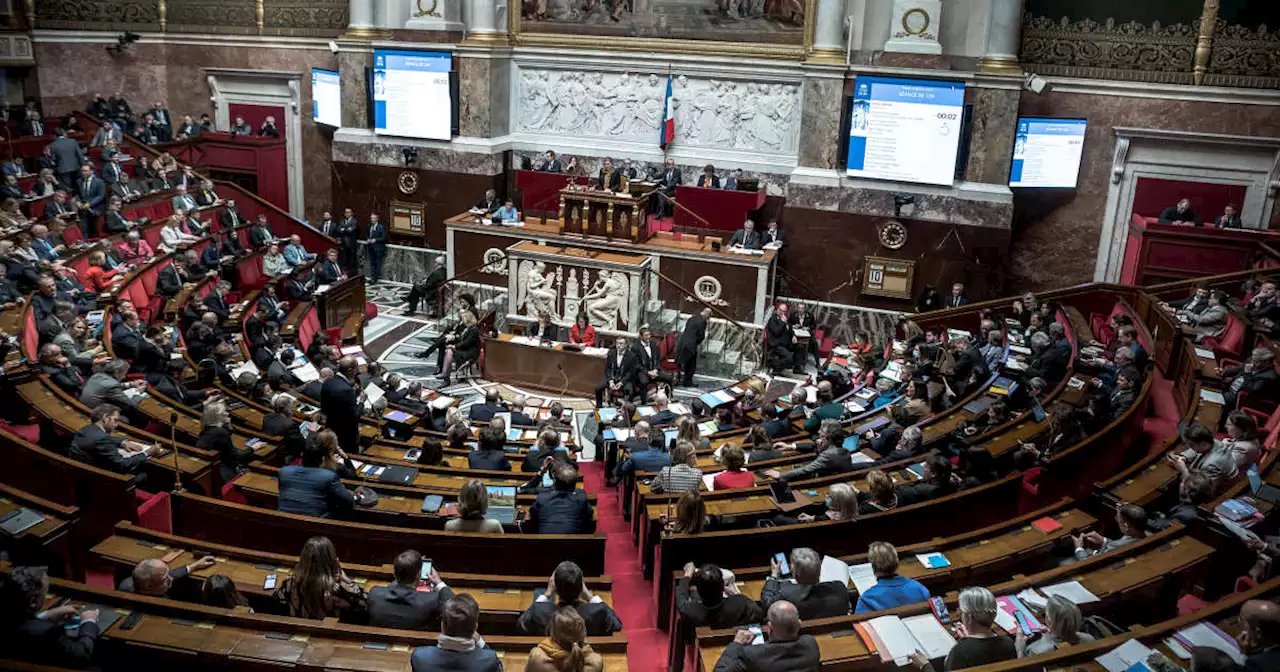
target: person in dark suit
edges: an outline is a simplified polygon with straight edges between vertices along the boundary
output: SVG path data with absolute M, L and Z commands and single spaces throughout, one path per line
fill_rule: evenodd
M 505 436 L 503 430 L 493 426 L 481 428 L 479 435 L 477 448 L 468 454 L 468 465 L 470 469 L 497 471 L 512 471 L 512 465 L 504 454 Z
M 517 395 L 509 405 L 510 421 L 510 426 L 527 427 L 532 427 L 536 425 L 534 417 L 524 413 L 527 402 L 527 397 L 523 395 Z
M 1213 223 L 1216 228 L 1225 229 L 1239 229 L 1243 227 L 1241 218 L 1239 215 L 1235 204 L 1230 203 L 1224 206 L 1223 214 L 1216 218 Z
M 591 534 L 596 528 L 591 505 L 585 492 L 576 488 L 579 475 L 575 466 L 563 461 L 554 461 L 549 470 L 553 480 L 553 490 L 539 493 L 529 511 L 528 520 L 521 528 L 528 533 L 555 534 Z
M 696 368 L 699 345 L 705 340 L 711 314 L 711 308 L 704 308 L 700 313 L 689 318 L 677 342 L 677 364 L 681 372 L 681 385 L 686 387 L 692 386 Z
M 699 175 L 695 185 L 703 188 L 721 188 L 721 183 L 720 179 L 715 173 L 715 166 L 708 164 L 704 166 L 703 174 Z
M 623 624 L 614 611 L 586 587 L 582 571 L 578 565 L 571 561 L 564 561 L 557 566 L 548 584 L 548 589 L 537 596 L 534 601 L 520 616 L 517 623 L 519 630 L 526 635 L 540 635 L 545 632 L 553 614 L 560 606 L 571 606 L 581 615 L 586 625 L 586 636 L 591 637 L 605 637 L 623 629 Z
M 338 365 L 338 372 L 323 385 L 320 396 L 320 406 L 328 421 L 328 427 L 334 431 L 338 438 L 340 447 L 358 449 L 359 443 L 359 426 L 360 404 L 358 400 L 359 394 L 353 385 L 357 371 L 357 362 L 352 356 L 340 358 Z
M 149 458 L 162 452 L 160 445 L 147 445 L 111 435 L 119 426 L 121 409 L 113 404 L 100 404 L 91 411 L 91 422 L 74 435 L 70 448 L 70 457 L 98 467 L 125 474 L 137 474 Z
M 1239 366 L 1220 368 L 1220 374 L 1227 383 L 1227 388 L 1225 394 L 1226 410 L 1233 410 L 1237 408 L 1239 399 L 1238 395 L 1243 392 L 1253 399 L 1274 399 L 1280 395 L 1280 375 L 1276 371 L 1273 352 L 1267 347 L 1258 347 L 1251 351 L 1249 359 Z
M 683 569 L 683 576 L 678 580 L 675 591 L 675 606 L 691 629 L 704 626 L 719 629 L 761 623 L 766 611 L 756 602 L 739 593 L 736 583 L 727 583 L 721 568 L 713 564 L 706 564 L 696 569 L 693 563 L 686 563 Z
M 228 199 L 224 204 L 222 210 L 219 214 L 219 220 L 222 227 L 228 231 L 232 231 L 248 223 L 244 216 L 239 213 L 234 199 Z
M 780 582 L 780 565 L 776 559 L 771 559 L 771 573 L 761 592 L 760 605 L 766 608 L 781 599 L 793 604 L 803 620 L 847 615 L 850 609 L 850 600 L 846 583 L 841 581 L 820 582 L 822 556 L 810 548 L 797 548 L 790 552 L 790 566 L 795 578 L 795 583 Z
M 461 672 L 500 672 L 504 669 L 501 660 L 496 653 L 485 645 L 477 630 L 480 609 L 474 598 L 463 592 L 446 601 L 440 620 L 441 635 L 436 646 L 421 646 L 414 649 L 410 659 L 412 672 L 435 672 L 445 670 Z
M 184 260 L 180 257 L 174 257 L 171 262 L 163 266 L 157 275 L 157 293 L 166 299 L 170 299 L 180 293 L 187 278 Z
M 440 377 L 446 387 L 450 384 L 451 374 L 454 369 L 473 362 L 479 357 L 480 349 L 480 336 L 475 316 L 470 310 L 461 312 L 461 329 L 456 340 L 445 346 Z
M 439 290 L 445 283 L 447 272 L 447 259 L 442 255 L 434 258 L 433 267 L 430 273 L 419 282 L 413 284 L 407 298 L 408 304 L 406 315 L 416 315 L 420 301 L 426 300 L 426 311 L 428 315 L 432 315 L 437 304 L 437 297 Z
M 358 247 L 359 225 L 352 208 L 345 208 L 343 218 L 339 223 L 337 233 L 340 251 L 340 261 L 349 276 L 359 271 L 358 257 Z
M 954 353 L 955 361 L 953 372 L 948 381 L 951 388 L 957 397 L 966 396 L 972 389 L 972 385 L 985 380 L 989 375 L 984 358 L 969 336 L 957 335 L 951 339 L 948 345 Z
M 281 134 L 275 124 L 275 120 L 273 116 L 266 116 L 264 121 L 258 132 L 259 137 L 266 137 L 279 138 Z
M 602 406 L 604 394 L 606 390 L 621 394 L 628 399 L 634 395 L 637 376 L 639 370 L 638 358 L 635 352 L 628 348 L 626 336 L 618 336 L 615 340 L 615 349 L 607 354 L 605 362 L 605 379 L 598 384 L 595 389 L 595 400 L 597 408 Z
M 723 188 L 727 190 L 737 190 L 744 177 L 743 169 L 737 168 L 727 176 L 723 183 Z
M 787 243 L 787 238 L 786 233 L 780 230 L 776 220 L 772 220 L 768 223 L 766 231 L 761 234 L 762 246 L 767 245 L 774 245 L 780 248 L 784 248 Z
M 60 346 L 55 343 L 47 343 L 39 347 L 38 358 L 41 373 L 47 376 L 57 386 L 69 394 L 77 395 L 86 381 L 80 368 L 72 364 L 63 353 Z
M 487 189 L 483 198 L 477 201 L 471 210 L 481 212 L 487 215 L 491 215 L 502 207 L 503 201 L 497 198 L 495 189 Z
M 163 325 L 155 324 L 146 327 L 143 336 L 138 340 L 137 353 L 132 362 L 131 373 L 138 373 L 147 374 L 153 372 L 163 372 L 170 358 L 171 347 Z M 133 313 L 125 324 L 136 332 L 143 329 L 140 321 L 135 324 L 130 323 L 135 319 Z M 113 346 L 115 340 L 113 331 Z
M 76 172 L 85 161 L 85 154 L 75 139 L 67 136 L 63 128 L 54 129 L 55 140 L 50 143 L 50 153 L 55 159 L 55 171 L 60 182 L 69 189 L 74 189 Z
M 78 208 L 80 213 L 82 233 L 86 239 L 94 236 L 93 224 L 106 210 L 106 183 L 101 179 L 94 175 L 92 166 L 86 162 L 80 169 L 80 175 L 76 183 L 76 192 Z
M 821 660 L 819 647 L 812 635 L 800 634 L 801 617 L 796 606 L 784 599 L 769 606 L 765 628 L 768 633 L 768 641 L 760 645 L 752 646 L 755 635 L 749 630 L 740 630 L 718 659 L 713 672 L 811 672 L 820 668 Z
M 755 231 L 755 225 L 752 220 L 748 219 L 744 221 L 743 228 L 734 232 L 729 242 L 729 246 L 753 250 L 757 250 L 761 248 L 761 237 L 759 233 Z
M 667 198 L 674 198 L 676 189 L 682 182 L 682 171 L 677 167 L 674 159 L 668 158 L 660 180 L 660 189 Z M 659 218 L 665 217 L 667 212 L 673 212 L 673 206 L 669 206 L 666 199 L 654 196 L 654 207 L 650 208 Z
M 552 322 L 548 313 L 544 311 L 540 311 L 538 315 L 538 320 L 529 326 L 527 333 L 527 337 L 548 341 L 564 341 L 563 329 Z
M 267 217 L 264 213 L 259 213 L 256 218 L 253 226 L 248 233 L 250 244 L 253 248 L 260 248 L 275 240 L 277 238 L 270 228 Z
M 301 381 L 291 372 L 290 367 L 295 360 L 294 350 L 289 349 L 281 351 L 278 357 L 271 362 L 267 368 L 266 377 L 274 389 L 291 389 L 301 385 Z
M 1158 222 L 1164 224 L 1168 224 L 1192 226 L 1199 226 L 1202 220 L 1196 212 L 1191 209 L 1189 199 L 1183 198 L 1176 205 L 1167 207 L 1162 211 L 1158 218 Z
M 376 284 L 380 281 L 387 240 L 387 234 L 386 227 L 380 222 L 378 213 L 371 213 L 370 221 L 365 240 L 367 248 L 369 267 L 368 277 L 372 283 Z
M 373 588 L 368 593 L 367 602 L 369 626 L 375 627 L 417 630 L 433 630 L 438 622 L 444 606 L 455 594 L 440 578 L 434 565 L 426 580 L 420 580 L 420 571 L 423 559 L 419 551 L 407 550 L 397 556 L 393 564 L 395 580 L 387 585 Z M 429 587 L 429 590 L 418 590 L 420 583 Z
M 190 115 L 184 115 L 181 122 L 174 137 L 178 139 L 186 139 L 198 137 L 202 131 L 201 126 L 196 123 Z
M 47 568 L 15 566 L 4 576 L 0 578 L 0 607 L 5 615 L 2 621 L 7 640 L 0 647 L 0 654 L 8 658 L 46 665 L 73 668 L 86 668 L 93 662 L 97 640 L 100 632 L 98 623 L 99 609 L 80 609 L 70 604 L 43 610 L 49 586 Z M 78 628 L 73 622 L 73 618 L 78 618 Z
M 30 116 L 20 125 L 20 135 L 28 137 L 37 137 L 44 136 L 47 130 L 47 126 L 43 121 L 38 112 L 32 112 Z
M 209 395 L 206 391 L 188 389 L 186 385 L 181 382 L 186 366 L 184 360 L 170 360 L 162 371 L 148 373 L 146 377 L 148 384 L 152 386 L 161 394 L 185 406 L 199 408 Z
M 595 183 L 595 188 L 611 191 L 618 191 L 620 187 L 621 173 L 614 168 L 612 160 L 606 157 L 603 161 L 602 166 L 598 173 Z
M 1252 599 L 1244 603 L 1240 611 L 1240 621 L 1242 629 L 1238 637 L 1240 648 L 1246 656 L 1243 672 L 1259 672 L 1280 669 L 1280 606 L 1268 600 L 1260 599 Z
M 550 172 L 559 173 L 563 172 L 563 166 L 561 162 L 554 151 L 549 150 L 545 152 L 544 161 L 538 170 L 541 172 Z
M 471 421 L 486 422 L 491 422 L 495 414 L 508 411 L 506 406 L 502 403 L 498 389 L 495 386 L 485 391 L 485 400 L 483 404 L 473 404 L 469 410 L 468 416 Z
M 225 300 L 225 293 L 230 290 L 229 283 L 218 281 L 213 288 L 203 299 L 203 304 L 205 311 L 214 313 L 221 324 L 230 319 L 230 309 Z
M 924 472 L 924 479 L 915 483 L 899 486 L 897 490 L 899 507 L 931 500 L 948 495 L 956 490 L 956 484 L 952 478 L 952 464 L 948 458 L 935 453 L 925 460 Z
M 818 438 L 814 445 L 818 455 L 806 465 L 781 473 L 774 469 L 766 470 L 765 474 L 780 481 L 789 482 L 830 475 L 851 472 L 853 468 L 849 451 L 843 447 L 844 431 L 838 420 L 829 418 L 823 421 L 818 433 Z
M 793 308 L 789 309 L 789 315 L 787 321 L 794 334 L 797 329 L 801 329 L 809 333 L 807 347 L 800 346 L 801 352 L 800 359 L 802 366 L 807 355 L 811 355 L 815 362 L 815 366 L 820 366 L 818 338 L 816 332 L 816 320 L 813 314 L 808 312 L 805 302 L 796 302 Z M 776 227 L 776 222 L 770 225 Z M 768 237 L 768 231 L 764 236 Z
M 286 301 L 297 302 L 310 300 L 312 293 L 311 284 L 304 279 L 307 273 L 306 269 L 296 269 L 285 278 L 283 282 L 283 297 Z
M 789 310 L 787 304 L 780 302 L 766 324 L 766 333 L 768 341 L 768 361 L 770 370 L 790 369 L 797 374 L 802 374 L 804 370 L 805 349 L 803 345 L 799 343 L 789 322 Z
M 659 340 L 654 338 L 651 330 L 647 324 L 640 326 L 639 337 L 635 344 L 635 350 L 637 354 L 637 369 L 636 384 L 642 403 L 648 402 L 648 385 L 653 384 L 659 385 L 659 389 L 665 388 L 669 393 L 674 383 L 674 377 L 662 370 L 662 360 Z
M 353 494 L 342 485 L 322 441 L 307 442 L 302 452 L 301 465 L 289 465 L 280 469 L 278 479 L 278 507 L 282 512 L 328 518 L 349 510 L 354 503 Z M 325 414 L 332 421 L 333 415 Z
M 949 308 L 961 307 L 970 303 L 970 299 L 965 296 L 965 286 L 961 283 L 953 283 L 950 295 L 945 298 L 944 307 Z

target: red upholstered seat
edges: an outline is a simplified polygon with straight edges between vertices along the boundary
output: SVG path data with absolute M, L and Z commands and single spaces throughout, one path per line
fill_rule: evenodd
M 16 435 L 33 444 L 40 445 L 40 430 L 39 425 L 30 424 L 28 425 L 14 425 L 5 420 L 0 419 L 0 428 Z
M 365 309 L 365 314 L 366 320 L 370 321 L 378 316 L 378 306 L 372 302 L 366 302 Z
M 83 240 L 83 234 L 79 226 L 75 223 L 72 223 L 64 228 L 61 235 L 64 244 L 69 247 Z
M 664 371 L 674 371 L 678 370 L 678 366 L 675 360 L 677 339 L 677 334 L 672 332 L 665 335 L 660 342 L 660 350 L 661 366 Z
M 247 290 L 252 289 L 259 289 L 266 284 L 268 277 L 262 272 L 262 262 L 261 255 L 257 255 L 241 260 L 237 265 L 237 270 L 239 274 L 239 286 L 243 289 Z
M 22 334 L 22 343 L 23 353 L 29 360 L 33 362 L 37 361 L 37 356 L 39 344 L 39 337 L 33 310 L 27 308 L 24 314 L 24 328 Z
M 1039 495 L 1039 488 L 1038 484 L 1043 470 L 1041 467 L 1033 467 L 1023 472 L 1021 487 L 1018 504 L 1018 515 L 1022 515 L 1036 509 Z
M 137 499 L 141 500 L 138 509 L 138 524 L 143 527 L 164 533 L 171 534 L 173 530 L 172 525 L 172 516 L 170 496 L 167 492 L 160 492 L 153 495 L 146 493 L 139 489 L 135 491 Z
M 1223 332 L 1219 337 L 1208 337 L 1204 339 L 1204 347 L 1212 349 L 1220 356 L 1239 356 L 1245 333 L 1245 323 L 1233 315 L 1228 315 L 1228 320 Z
M 235 482 L 240 476 L 237 477 L 225 483 L 222 487 L 221 492 L 221 496 L 223 500 L 245 505 L 249 504 L 248 500 L 239 491 L 235 486 Z

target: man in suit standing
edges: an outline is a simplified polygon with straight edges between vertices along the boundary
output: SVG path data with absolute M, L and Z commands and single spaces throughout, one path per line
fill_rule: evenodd
M 816 333 L 816 321 L 813 314 L 807 312 L 806 304 L 802 302 L 797 302 L 794 309 L 788 318 L 788 323 L 791 327 L 794 334 L 797 329 L 807 331 L 809 335 L 806 354 L 814 356 L 815 366 L 820 366 L 818 341 Z M 805 357 L 801 356 L 802 364 Z
M 339 226 L 338 222 L 333 219 L 330 211 L 324 211 L 319 228 L 322 234 L 331 238 L 337 239 Z
M 373 627 L 424 630 L 433 629 L 438 621 L 444 605 L 455 593 L 441 580 L 434 565 L 425 579 L 419 579 L 423 557 L 418 551 L 408 550 L 399 554 L 394 561 L 394 581 L 387 585 L 373 588 L 369 591 L 368 602 L 369 625 Z M 430 590 L 417 590 L 420 584 L 427 586 Z
M 801 620 L 797 607 L 784 599 L 773 603 L 768 609 L 765 629 L 769 641 L 752 647 L 755 634 L 749 630 L 740 630 L 718 659 L 713 672 L 809 672 L 819 669 L 821 662 L 819 647 L 812 635 L 800 634 Z
M 442 256 L 436 256 L 433 262 L 433 269 L 422 281 L 413 284 L 407 298 L 408 304 L 406 315 L 415 315 L 420 302 L 425 299 L 428 315 L 432 314 L 437 292 L 446 279 L 446 258 Z
M 724 182 L 724 189 L 729 190 L 736 190 L 744 176 L 741 168 L 733 170 L 735 171 L 729 175 Z
M 1242 228 L 1242 221 L 1234 204 L 1229 203 L 1224 207 L 1223 214 L 1214 219 L 1214 227 L 1222 229 L 1237 229 Z
M 546 590 L 538 595 L 532 605 L 521 614 L 517 624 L 520 631 L 528 635 L 540 635 L 545 632 L 556 610 L 563 606 L 570 606 L 582 616 L 588 637 L 606 637 L 622 629 L 623 624 L 614 611 L 598 596 L 593 595 L 586 587 L 582 571 L 578 565 L 571 561 L 564 561 L 558 565 L 551 577 Z
M 645 324 L 640 327 L 639 334 L 635 347 L 638 357 L 637 387 L 643 404 L 648 401 L 648 386 L 653 383 L 663 386 L 670 390 L 674 382 L 673 377 L 662 370 L 660 346 L 660 341 L 654 338 L 649 326 Z
M 963 284 L 957 282 L 952 285 L 951 292 L 945 301 L 945 307 L 952 308 L 960 307 L 970 303 L 970 299 L 964 295 L 965 288 Z
M 188 190 L 186 186 L 180 184 L 177 188 L 177 195 L 173 196 L 171 200 L 172 207 L 175 211 L 179 209 L 186 211 L 196 210 L 199 207 L 194 198 L 188 194 Z
M 629 180 L 635 180 L 638 176 L 638 170 L 634 167 L 631 158 L 624 158 L 622 167 L 619 170 L 619 174 Z
M 780 370 L 790 368 L 795 374 L 802 374 L 804 370 L 804 348 L 799 343 L 789 322 L 788 309 L 786 303 L 779 303 L 767 322 L 766 327 L 766 333 L 768 340 L 768 362 L 770 370 Z
M 227 231 L 232 231 L 248 222 L 243 215 L 239 213 L 234 199 L 228 199 L 225 203 L 223 209 L 219 214 L 219 218 L 222 228 Z
M 375 284 L 380 281 L 387 240 L 387 234 L 386 227 L 380 222 L 378 213 L 372 213 L 365 241 L 368 255 L 369 268 L 368 277 L 371 283 Z
M 29 137 L 36 137 L 43 136 L 46 130 L 46 126 L 42 120 L 39 113 L 33 111 L 28 119 L 24 121 L 21 127 L 21 135 Z
M 821 566 L 821 555 L 809 548 L 798 548 L 791 551 L 790 564 L 796 583 L 784 583 L 780 581 L 780 563 L 775 559 L 771 559 L 771 571 L 761 592 L 760 605 L 767 607 L 778 601 L 785 601 L 792 604 L 801 619 L 812 619 L 847 615 L 851 607 L 846 582 L 840 581 L 820 582 Z
M 948 381 L 951 388 L 957 397 L 965 396 L 970 392 L 975 381 L 985 380 L 989 375 L 984 358 L 969 336 L 957 335 L 952 338 L 948 344 L 954 354 L 955 362 L 953 372 Z
M 93 237 L 93 226 L 97 218 L 105 213 L 106 185 L 102 179 L 95 176 L 91 164 L 85 163 L 80 167 L 80 177 L 77 182 L 77 198 L 81 221 L 82 232 L 85 238 Z
M 720 188 L 721 184 L 720 179 L 715 173 L 714 165 L 708 164 L 704 168 L 704 173 L 697 178 L 696 186 L 704 188 Z
M 638 371 L 638 359 L 637 354 L 627 347 L 627 338 L 619 335 L 615 340 L 615 349 L 606 356 L 605 379 L 595 387 L 595 399 L 597 408 L 602 406 L 604 393 L 607 389 L 614 393 L 621 393 L 624 397 L 629 398 L 634 394 L 634 389 Z
M 547 150 L 544 156 L 544 162 L 538 172 L 544 172 L 563 173 L 563 168 L 562 163 L 557 157 L 555 151 Z
M 279 138 L 281 134 L 275 124 L 275 120 L 273 116 L 266 116 L 262 126 L 257 133 L 261 137 L 266 137 Z
M 618 191 L 620 187 L 620 174 L 615 170 L 611 159 L 606 157 L 596 179 L 595 184 L 597 189 L 612 191 Z
M 686 387 L 692 386 L 696 368 L 699 346 L 705 340 L 711 314 L 711 308 L 704 308 L 700 313 L 689 318 L 677 342 L 677 364 L 681 372 L 681 385 Z
M 172 120 L 168 110 L 164 107 L 162 102 L 156 101 L 151 109 L 146 113 L 152 117 L 154 124 L 154 129 L 158 139 L 162 142 L 168 142 L 173 139 L 172 126 Z M 190 121 L 188 116 L 185 120 Z
M 50 152 L 55 161 L 55 168 L 59 181 L 68 188 L 74 188 L 76 181 L 76 172 L 84 162 L 84 154 L 76 140 L 67 136 L 65 130 L 57 127 L 54 131 L 55 140 L 50 145 Z
M 353 357 L 348 356 L 340 359 L 338 363 L 338 372 L 323 385 L 320 396 L 321 408 L 328 421 L 328 425 L 338 436 L 340 445 L 345 450 L 358 450 L 359 443 L 360 394 L 354 387 L 357 369 L 357 363 Z
M 682 182 L 682 174 L 674 159 L 668 158 L 662 176 L 660 190 L 669 198 L 674 198 L 676 189 Z M 666 200 L 655 195 L 655 203 L 651 210 L 659 217 L 665 217 L 669 209 Z
M 340 254 L 341 262 L 348 275 L 359 272 L 357 239 L 359 232 L 358 221 L 351 208 L 345 208 L 343 218 L 339 225 L 337 237 L 340 244 Z
M 743 228 L 733 233 L 728 246 L 752 250 L 758 250 L 761 246 L 761 238 L 759 233 L 755 231 L 755 227 L 754 223 L 750 218 L 744 221 Z

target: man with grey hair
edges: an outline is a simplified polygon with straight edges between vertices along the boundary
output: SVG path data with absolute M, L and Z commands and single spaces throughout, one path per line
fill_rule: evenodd
M 790 566 L 795 579 L 794 583 L 781 581 L 781 567 L 776 558 L 771 560 L 771 572 L 761 593 L 760 602 L 762 606 L 769 607 L 780 600 L 794 604 L 801 618 L 808 619 L 847 615 L 850 608 L 850 600 L 846 582 L 838 581 L 820 582 L 822 560 L 820 554 L 809 548 L 792 549 L 790 556 Z
M 1167 207 L 1161 212 L 1158 218 L 1158 222 L 1162 224 L 1167 224 L 1189 226 L 1199 226 L 1201 222 L 1201 218 L 1195 211 L 1191 209 L 1189 199 L 1183 198 L 1176 205 Z
M 138 420 L 136 412 L 138 402 L 129 394 L 130 390 L 143 390 L 146 385 L 146 380 L 136 380 L 127 384 L 123 382 L 129 370 L 130 363 L 121 359 L 113 359 L 108 362 L 96 373 L 89 377 L 79 395 L 80 402 L 91 409 L 106 403 L 112 404 L 118 407 L 130 417 L 131 422 Z
M 1280 375 L 1277 374 L 1274 363 L 1274 353 L 1267 347 L 1259 347 L 1252 350 L 1249 359 L 1239 366 L 1219 368 L 1219 373 L 1228 383 L 1225 395 L 1226 406 L 1225 410 L 1232 410 L 1237 407 L 1239 394 L 1243 392 L 1252 399 L 1275 399 L 1280 393 Z
M 767 641 L 759 645 L 751 646 L 755 636 L 750 630 L 739 630 L 734 639 L 726 648 L 714 667 L 714 672 L 808 672 L 819 669 L 821 662 L 819 647 L 812 635 L 800 633 L 802 616 L 796 606 L 790 602 L 782 600 L 774 603 L 769 607 L 764 628 L 768 635 Z
M 153 597 L 165 597 L 175 581 L 185 578 L 191 573 L 214 566 L 215 558 L 211 555 L 206 555 L 191 564 L 172 569 L 162 560 L 154 558 L 142 560 L 135 567 L 130 576 L 122 580 L 116 590 L 120 591 Z
M 528 402 L 527 396 L 519 393 L 508 405 L 508 409 L 510 413 L 510 424 L 513 426 L 520 426 L 531 427 L 536 425 L 535 419 L 523 412 Z
M 951 338 L 949 345 L 955 357 L 955 363 L 952 374 L 948 381 L 951 388 L 957 397 L 962 397 L 969 393 L 975 384 L 986 379 L 989 375 L 983 355 L 974 344 L 971 337 L 967 335 L 957 335 Z
M 743 228 L 734 232 L 729 242 L 729 247 L 733 247 L 751 250 L 758 250 L 761 246 L 761 241 L 759 233 L 755 231 L 755 223 L 750 219 L 746 219 L 743 224 Z
M 1004 359 L 1004 335 L 1002 331 L 993 329 L 987 333 L 986 342 L 978 348 L 988 369 L 989 370 L 995 370 Z
M 818 430 L 817 439 L 814 445 L 817 454 L 811 462 L 803 466 L 781 473 L 775 469 L 765 470 L 765 474 L 772 478 L 786 482 L 795 481 L 822 476 L 849 472 L 853 470 L 850 453 L 843 445 L 845 434 L 843 427 L 838 419 L 829 418 L 822 420 Z
M 1043 332 L 1035 332 L 1028 341 L 1033 354 L 1025 372 L 1026 377 L 1040 377 L 1052 384 L 1062 379 L 1066 372 L 1068 364 L 1067 359 L 1059 348 L 1054 347 L 1050 336 Z
M 432 271 L 422 280 L 413 284 L 407 298 L 408 304 L 405 315 L 410 316 L 418 312 L 418 304 L 425 299 L 426 312 L 430 315 L 434 313 L 434 309 L 437 304 L 436 298 L 439 290 L 446 280 L 447 266 L 447 260 L 442 254 L 434 258 Z

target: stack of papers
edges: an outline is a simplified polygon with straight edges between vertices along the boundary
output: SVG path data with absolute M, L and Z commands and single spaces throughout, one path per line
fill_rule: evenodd
M 646 418 L 656 414 L 655 409 L 651 406 L 641 406 L 636 409 L 638 415 L 642 418 Z
M 1178 631 L 1173 640 L 1182 645 L 1188 650 L 1198 646 L 1210 647 L 1221 651 L 1227 654 L 1239 665 L 1243 665 L 1245 660 L 1235 639 L 1211 624 L 1204 622 L 1200 622 Z
M 836 558 L 829 556 L 823 556 L 819 582 L 837 581 L 847 586 L 850 576 L 850 568 L 848 564 Z
M 618 409 L 610 407 L 603 407 L 598 410 L 599 420 L 602 424 L 607 424 L 612 422 L 618 415 Z
M 713 421 L 706 421 L 699 424 L 698 427 L 700 436 L 707 436 L 715 433 L 718 429 L 718 425 Z
M 850 565 L 848 570 L 849 574 L 849 580 L 853 583 L 855 588 L 860 595 L 876 585 L 877 580 L 870 562 L 856 565 Z
M 1077 581 L 1069 581 L 1063 583 L 1041 587 L 1040 590 L 1045 596 L 1050 597 L 1054 595 L 1058 595 L 1078 605 L 1100 601 L 1099 598 Z
M 584 347 L 581 352 L 590 356 L 603 357 L 607 355 L 610 350 L 606 348 L 594 347 Z
M 1137 670 L 1146 670 L 1145 664 L 1148 658 L 1155 652 L 1135 639 L 1131 639 L 1112 651 L 1095 659 L 1097 663 L 1104 667 L 1109 672 L 1125 672 L 1138 665 Z
M 449 396 L 441 395 L 430 401 L 429 406 L 434 410 L 443 410 L 454 404 L 455 398 Z
M 875 461 L 868 456 L 860 452 L 852 452 L 850 456 L 851 463 L 855 465 L 860 464 L 869 464 Z
M 942 552 L 931 552 L 931 553 L 917 554 L 916 557 L 922 566 L 931 569 L 942 568 L 952 565 Z
M 691 409 L 683 403 L 676 402 L 669 405 L 669 410 L 677 415 L 684 415 L 691 414 Z
M 1200 398 L 1205 401 L 1221 405 L 1225 404 L 1225 399 L 1222 393 L 1218 391 L 1202 388 L 1200 394 Z
M 1195 353 L 1198 357 L 1212 360 L 1216 359 L 1214 351 L 1212 350 L 1196 347 L 1195 349 Z
M 313 364 L 304 361 L 300 366 L 293 366 L 292 371 L 293 375 L 303 382 L 311 382 L 319 379 L 319 373 Z
M 922 651 L 930 660 L 945 657 L 956 643 L 953 637 L 940 625 L 932 614 L 924 614 L 904 619 L 894 616 L 883 616 L 859 624 L 858 630 L 865 638 L 868 634 L 872 641 L 866 644 L 878 653 L 883 662 L 892 661 L 899 666 L 906 666 L 913 652 Z
M 1036 609 L 1043 610 L 1047 605 L 1047 598 L 1037 593 L 1034 588 L 1027 588 L 1017 594 L 1017 598 L 1022 602 Z

